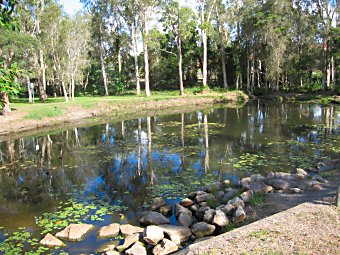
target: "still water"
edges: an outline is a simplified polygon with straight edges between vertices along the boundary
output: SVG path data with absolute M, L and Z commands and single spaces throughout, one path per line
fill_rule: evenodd
M 213 181 L 228 179 L 234 182 L 251 173 L 266 173 L 270 171 L 290 171 L 297 167 L 315 168 L 318 163 L 339 157 L 340 133 L 340 108 L 335 106 L 327 106 L 300 104 L 282 104 L 254 102 L 242 108 L 234 109 L 220 106 L 202 111 L 162 116 L 151 116 L 118 122 L 113 119 L 110 123 L 94 126 L 76 128 L 60 132 L 0 141 L 0 228 L 0 242 L 5 239 L 4 234 L 14 232 L 20 227 L 24 227 L 38 236 L 43 228 L 36 225 L 36 218 L 44 214 L 62 211 L 67 205 L 66 201 L 77 203 L 91 204 L 92 207 L 81 216 L 80 220 L 100 226 L 115 222 L 137 224 L 140 213 L 154 196 L 164 196 L 169 203 L 174 203 L 187 193 Z M 75 251 L 92 252 L 101 242 L 93 235 L 89 237 L 91 242 L 70 245 L 65 250 L 70 252 Z M 97 209 L 104 205 L 107 209 L 103 211 Z

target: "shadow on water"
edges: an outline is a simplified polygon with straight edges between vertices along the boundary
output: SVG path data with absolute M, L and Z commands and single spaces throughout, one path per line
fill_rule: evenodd
M 339 153 L 340 114 L 339 107 L 299 104 L 277 104 L 256 102 L 239 109 L 233 109 L 220 107 L 201 111 L 164 116 L 153 116 L 118 122 L 113 121 L 103 125 L 70 129 L 66 131 L 42 136 L 34 136 L 0 142 L 0 227 L 0 241 L 4 240 L 3 231 L 10 233 L 23 226 L 38 235 L 43 228 L 37 227 L 35 217 L 62 210 L 70 200 L 89 205 L 89 210 L 84 213 L 82 221 L 93 223 L 98 227 L 114 222 L 137 224 L 141 211 L 146 207 L 153 196 L 164 196 L 170 203 L 174 203 L 187 193 L 214 181 L 228 179 L 234 182 L 251 173 L 266 173 L 270 171 L 290 171 L 297 167 L 314 168 L 318 162 L 338 157 Z M 82 242 L 68 246 L 68 251 L 87 252 L 93 251 L 104 241 L 99 241 L 94 231 Z M 103 205 L 110 209 L 102 212 L 98 209 Z M 174 216 L 170 221 L 176 224 Z

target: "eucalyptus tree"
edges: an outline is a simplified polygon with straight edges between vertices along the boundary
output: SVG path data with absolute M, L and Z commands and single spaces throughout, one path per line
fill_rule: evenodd
M 211 27 L 212 12 L 214 11 L 216 3 L 216 0 L 197 0 L 199 10 L 200 14 L 200 26 L 202 39 L 203 51 L 203 86 L 205 87 L 207 86 L 207 82 L 208 70 L 207 72 L 208 64 L 208 34 Z
M 177 1 L 173 0 L 168 0 L 163 2 L 163 11 L 161 20 L 166 29 L 175 37 L 175 43 L 177 48 L 178 66 L 178 76 L 180 88 L 180 93 L 183 97 L 184 93 L 183 72 L 183 62 L 182 43 L 191 37 L 191 33 L 192 29 L 191 29 L 195 24 L 195 19 L 194 14 L 191 8 L 185 6 L 181 7 Z

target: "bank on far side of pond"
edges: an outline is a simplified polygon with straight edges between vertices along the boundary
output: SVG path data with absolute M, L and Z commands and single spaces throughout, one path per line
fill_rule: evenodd
M 191 94 L 184 96 L 180 96 L 171 92 L 160 92 L 156 93 L 150 97 L 146 97 L 131 95 L 114 96 L 104 97 L 82 97 L 76 98 L 75 102 L 64 103 L 61 98 L 55 99 L 50 99 L 44 103 L 39 102 L 32 104 L 25 101 L 19 101 L 12 103 L 13 111 L 7 116 L 0 115 L 0 136 L 30 131 L 35 131 L 45 128 L 51 128 L 58 125 L 75 122 L 79 125 L 81 121 L 85 122 L 92 118 L 110 116 L 116 118 L 128 119 L 132 116 L 142 115 L 154 111 L 163 111 L 170 114 L 177 109 L 191 108 L 220 103 L 226 103 L 232 107 L 240 106 L 248 101 L 248 96 L 240 91 L 230 91 L 224 92 L 214 91 L 210 91 L 205 93 Z

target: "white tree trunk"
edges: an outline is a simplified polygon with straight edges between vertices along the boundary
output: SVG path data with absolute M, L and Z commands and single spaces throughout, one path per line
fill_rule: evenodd
M 202 35 L 203 51 L 203 86 L 206 87 L 207 85 L 207 56 L 208 58 L 207 53 L 207 34 L 205 30 L 202 30 Z
M 65 84 L 63 80 L 62 83 L 62 87 L 65 100 L 66 102 L 70 101 L 68 99 L 68 97 Z
M 145 89 L 146 95 L 148 98 L 151 94 L 150 93 L 149 74 L 149 69 L 148 52 L 148 48 L 147 39 L 148 41 L 147 35 L 148 29 L 146 19 L 146 17 L 144 17 L 148 14 L 144 13 L 146 12 L 145 10 L 143 14 L 142 17 L 143 35 L 143 41 L 144 59 L 145 78 Z
M 180 88 L 180 92 L 181 96 L 184 96 L 184 89 L 183 78 L 182 65 L 183 59 L 182 61 L 182 56 L 181 39 L 179 34 L 177 42 L 178 54 L 178 64 L 179 78 Z
M 32 91 L 30 84 L 30 79 L 27 75 L 26 77 L 27 89 L 29 98 L 29 102 L 31 103 L 33 102 Z
M 73 103 L 75 100 L 74 96 L 75 86 L 74 75 L 72 75 L 71 82 L 71 96 Z
M 133 21 L 131 29 L 132 35 L 132 40 L 134 56 L 135 68 L 136 86 L 136 94 L 139 95 L 140 95 L 140 79 L 139 72 L 138 55 L 137 38 L 136 28 L 134 23 Z
M 221 61 L 223 76 L 223 88 L 228 89 L 227 74 L 226 68 L 225 55 L 224 48 L 225 47 L 221 46 Z

